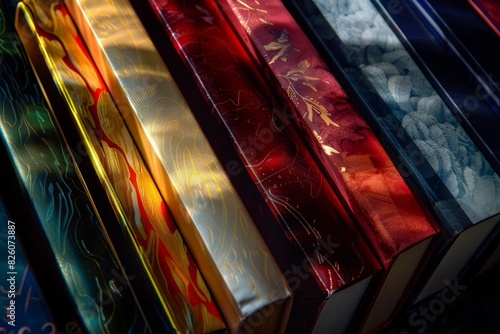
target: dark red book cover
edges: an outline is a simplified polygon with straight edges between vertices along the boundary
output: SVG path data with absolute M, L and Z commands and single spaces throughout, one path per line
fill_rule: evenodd
M 223 16 L 215 1 L 181 1 L 149 0 L 152 7 L 157 14 L 174 46 L 195 78 L 200 89 L 212 108 L 213 114 L 226 129 L 241 159 L 290 242 L 289 251 L 284 249 L 276 259 L 295 294 L 294 303 L 287 331 L 312 332 L 328 299 L 351 286 L 364 281 L 363 290 L 368 284 L 366 280 L 378 270 L 378 264 L 362 238 L 351 217 L 325 178 L 308 149 L 287 115 L 287 108 L 278 103 L 268 85 Z M 285 254 L 293 254 L 298 248 L 300 255 L 291 266 Z M 261 229 L 264 239 L 269 243 L 273 243 L 273 236 Z M 348 322 L 352 313 L 337 320 Z M 330 320 L 331 314 L 325 314 L 326 321 Z
M 229 20 L 257 62 L 267 69 L 268 75 L 282 95 L 291 101 L 291 108 L 295 113 L 294 120 L 305 134 L 315 153 L 326 169 L 327 177 L 334 187 L 338 188 L 347 200 L 362 229 L 374 248 L 385 270 L 385 274 L 379 288 L 379 300 L 372 303 L 374 314 L 368 316 L 365 331 L 379 327 L 394 315 L 407 294 L 425 261 L 421 261 L 433 248 L 432 238 L 438 234 L 439 228 L 412 193 L 394 164 L 369 126 L 352 104 L 350 99 L 319 55 L 314 46 L 284 6 L 280 0 L 257 1 L 253 0 L 219 0 L 220 4 Z M 403 273 L 398 270 L 402 266 L 406 266 Z M 401 272 L 396 280 L 394 272 Z

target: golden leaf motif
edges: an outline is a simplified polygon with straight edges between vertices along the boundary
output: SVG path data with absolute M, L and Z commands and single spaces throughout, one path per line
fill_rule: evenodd
M 302 84 L 310 88 L 314 91 L 317 92 L 317 91 L 316 87 L 309 81 L 316 81 L 320 80 L 319 78 L 306 75 L 306 72 L 310 66 L 310 64 L 308 60 L 304 60 L 298 64 L 298 67 L 287 72 L 285 76 L 287 79 L 295 81 L 303 81 Z
M 270 42 L 270 43 L 264 46 L 264 48 L 268 51 L 270 51 L 279 50 L 283 48 L 283 44 L 276 42 Z
M 339 154 L 340 152 L 331 147 L 327 145 L 324 145 L 323 143 L 322 147 L 326 155 L 330 156 L 335 153 L 335 154 Z
M 303 85 L 307 86 L 313 90 L 313 91 L 317 92 L 317 89 L 309 82 L 304 82 Z
M 327 155 L 330 156 L 334 153 L 337 154 L 341 153 L 330 146 L 324 144 L 322 137 L 316 132 L 318 131 L 313 130 L 313 133 L 316 139 L 321 145 L 322 148 Z
M 267 10 L 262 9 L 253 7 L 244 2 L 240 0 L 236 1 L 241 4 L 245 9 L 250 10 L 256 11 L 267 14 L 268 13 Z M 261 4 L 257 1 L 255 1 L 257 5 L 259 5 Z
M 308 120 L 312 122 L 314 113 L 317 113 L 322 120 L 328 125 L 333 125 L 338 127 L 337 123 L 330 119 L 330 114 L 324 106 L 313 98 L 308 97 L 301 95 L 293 83 L 298 82 L 316 92 L 318 91 L 312 82 L 321 80 L 320 78 L 311 76 L 306 74 L 310 67 L 310 63 L 307 59 L 298 63 L 296 68 L 289 70 L 286 74 L 281 76 L 287 79 L 288 83 L 287 92 L 290 99 L 298 106 L 298 96 L 302 99 L 306 105 L 307 109 L 306 115 Z M 285 54 L 292 45 L 289 41 L 288 30 L 283 30 L 277 41 L 273 41 L 263 47 L 267 51 L 279 51 L 269 60 L 269 65 L 273 64 L 276 60 L 280 59 L 285 62 L 287 58 Z
M 279 38 L 277 42 L 273 41 L 266 45 L 264 45 L 264 49 L 267 51 L 278 51 L 272 58 L 269 64 L 273 64 L 275 61 L 281 58 L 282 61 L 286 62 L 287 58 L 284 55 L 285 53 L 291 45 L 291 43 L 288 43 L 288 31 L 284 30 L 283 31 Z
M 317 101 L 315 99 L 311 98 L 302 97 L 303 100 L 307 107 L 307 114 L 308 120 L 312 122 L 313 120 L 313 113 L 316 112 L 324 122 L 328 125 L 333 125 L 338 127 L 339 125 L 330 119 L 329 116 L 331 115 L 324 106 Z
M 317 113 L 324 122 L 328 125 L 333 125 L 338 127 L 337 123 L 330 119 L 330 114 L 326 108 L 319 102 L 313 98 L 304 96 L 299 93 L 293 82 L 301 82 L 303 85 L 308 87 L 316 93 L 317 89 L 312 82 L 320 80 L 319 78 L 307 75 L 306 73 L 310 66 L 310 62 L 307 60 L 303 60 L 298 64 L 296 68 L 290 70 L 284 75 L 282 77 L 286 78 L 289 84 L 288 89 L 288 95 L 298 106 L 297 99 L 298 95 L 306 105 L 307 109 L 306 115 L 309 121 L 313 122 L 313 114 Z

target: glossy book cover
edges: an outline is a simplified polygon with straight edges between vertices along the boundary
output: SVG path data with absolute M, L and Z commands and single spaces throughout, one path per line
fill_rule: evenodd
M 338 73 L 347 87 L 360 98 L 357 102 L 376 130 L 403 177 L 407 178 L 429 208 L 433 210 L 438 218 L 443 232 L 439 249 L 434 256 L 433 265 L 427 265 L 431 277 L 429 283 L 417 299 L 425 298 L 441 288 L 445 279 L 451 280 L 462 272 L 471 261 L 475 261 L 483 244 L 495 229 L 500 211 L 500 178 L 431 85 L 380 13 L 370 1 L 359 0 L 348 3 L 330 0 L 303 1 L 293 0 L 293 7 L 305 26 L 320 42 L 329 58 L 330 63 Z M 475 237 L 468 240 L 456 237 L 468 229 Z
M 72 115 L 83 140 L 115 211 L 131 240 L 128 247 L 133 247 L 145 269 L 146 274 L 158 295 L 164 312 L 163 316 L 168 318 L 174 330 L 183 333 L 207 333 L 225 328 L 217 307 L 172 218 L 169 210 L 160 195 L 106 87 L 86 50 L 64 5 L 57 1 L 42 1 L 32 0 L 23 2 L 20 8 L 17 23 L 20 30 L 24 31 L 23 41 L 32 58 L 40 59 L 35 68 L 46 92 L 54 92 L 63 97 L 65 105 L 60 108 Z M 49 88 L 53 83 L 58 87 L 54 90 Z M 49 99 L 55 98 L 48 93 Z M 42 71 L 43 66 L 48 72 Z
M 52 256 L 58 265 L 58 274 L 65 285 L 64 289 L 68 291 L 81 320 L 80 328 L 91 333 L 115 332 L 132 333 L 145 333 L 150 332 L 149 326 L 126 279 L 126 275 L 110 244 L 102 225 L 78 175 L 78 167 L 73 160 L 62 135 L 32 71 L 31 66 L 12 24 L 6 19 L 2 2 L 0 9 L 2 28 L 0 32 L 1 47 L 0 52 L 0 107 L 0 131 L 10 159 L 29 204 L 29 209 L 35 213 L 38 225 L 51 248 Z
M 406 273 L 396 279 L 407 283 L 398 285 L 389 282 L 392 268 L 401 254 L 425 240 L 437 235 L 439 228 L 410 190 L 368 124 L 352 104 L 350 99 L 319 55 L 314 46 L 280 0 L 259 1 L 247 0 L 219 0 L 242 39 L 251 41 L 247 46 L 254 51 L 263 66 L 269 68 L 270 79 L 275 82 L 278 90 L 294 104 L 290 107 L 297 113 L 294 118 L 326 169 L 330 182 L 340 189 L 360 223 L 362 229 L 373 246 L 385 270 L 385 278 L 393 296 L 392 300 L 383 299 L 384 291 L 380 291 L 380 302 L 374 305 L 374 309 L 383 308 L 379 316 L 386 322 L 395 313 L 397 305 L 402 303 L 407 292 L 426 261 L 421 261 L 432 248 L 431 241 L 425 244 L 414 259 L 405 258 Z M 382 324 L 370 317 L 369 322 L 373 328 Z
M 307 260 L 306 264 L 315 281 L 292 285 L 295 295 L 295 302 L 286 332 L 311 332 L 315 324 L 324 330 L 334 330 L 321 327 L 326 318 L 332 318 L 327 311 L 322 312 L 323 303 L 330 298 L 335 299 L 335 293 L 373 275 L 377 266 L 349 215 L 326 180 L 290 119 L 289 109 L 273 96 L 272 92 L 224 18 L 216 3 L 212 1 L 197 1 L 195 7 L 193 1 L 173 1 L 151 0 L 150 4 L 165 28 L 165 44 L 170 38 L 212 109 L 214 115 L 224 127 L 245 166 L 282 228 L 282 233 L 290 238 L 289 251 L 299 246 L 301 254 L 294 264 L 299 266 Z M 336 244 L 335 249 L 328 253 L 319 247 L 327 242 Z M 267 234 L 265 227 L 261 232 L 268 243 L 272 243 L 275 236 Z M 352 315 L 344 314 L 347 324 Z M 276 256 L 278 263 L 287 260 Z M 280 256 L 288 257 L 284 251 Z
M 482 97 L 487 101 L 500 117 L 500 61 L 500 55 L 499 38 L 477 14 L 467 1 L 441 0 L 410 0 L 414 11 L 420 15 L 423 21 L 432 31 L 435 37 L 445 48 L 448 53 L 465 68 L 474 84 L 481 88 Z
M 415 61 L 451 111 L 497 173 L 500 173 L 500 143 L 496 129 L 500 127 L 500 114 L 492 108 L 486 97 L 488 93 L 471 79 L 467 70 L 463 65 L 455 61 L 444 46 L 435 35 L 432 28 L 422 20 L 421 15 L 415 11 L 411 4 L 402 3 L 396 12 L 390 10 L 390 0 L 382 0 L 377 2 L 383 14 L 391 26 L 395 28 L 394 30 L 407 49 L 414 57 Z M 484 84 L 492 87 L 493 76 L 485 78 Z
M 164 199 L 168 205 L 200 269 L 230 331 L 253 330 L 255 326 L 270 326 L 268 330 L 279 331 L 282 324 L 272 320 L 278 318 L 287 319 L 292 298 L 291 291 L 254 224 L 252 219 L 230 181 L 226 171 L 215 154 L 201 128 L 129 2 L 124 0 L 111 1 L 79 0 L 66 2 L 68 9 L 88 46 L 90 52 L 135 140 Z

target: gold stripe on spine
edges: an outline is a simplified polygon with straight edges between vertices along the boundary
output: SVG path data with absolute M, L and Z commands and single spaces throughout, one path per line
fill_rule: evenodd
M 216 331 L 225 327 L 204 281 L 193 260 L 187 252 L 179 231 L 170 217 L 165 205 L 119 113 L 91 59 L 82 44 L 75 27 L 64 6 L 56 0 L 26 0 L 19 6 L 18 23 L 27 27 L 24 32 L 31 35 L 23 40 L 38 48 L 47 65 L 51 77 L 38 75 L 43 84 L 52 79 L 57 87 L 57 93 L 63 96 L 65 102 L 74 119 L 93 164 L 117 214 L 131 238 L 134 248 L 146 270 L 165 310 L 166 314 L 175 330 L 182 333 L 202 333 Z
M 67 2 L 68 8 L 85 40 L 96 63 L 139 147 L 163 196 L 170 208 L 221 310 L 229 328 L 233 332 L 248 330 L 248 326 L 261 325 L 278 314 L 286 322 L 291 302 L 291 291 L 234 188 L 183 97 L 128 1 L 122 0 L 77 0 Z M 284 328 L 283 324 L 274 324 L 274 331 Z

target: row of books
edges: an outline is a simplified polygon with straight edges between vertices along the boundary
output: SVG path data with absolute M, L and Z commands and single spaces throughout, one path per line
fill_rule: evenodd
M 456 28 L 442 18 L 439 5 L 430 0 L 395 4 L 391 1 L 277 0 L 150 0 L 146 3 L 132 0 L 10 0 L 0 5 L 0 82 L 3 185 L 2 220 L 16 224 L 16 262 L 9 271 L 21 293 L 1 298 L 16 305 L 18 325 L 90 333 L 314 333 L 376 332 L 390 324 L 395 316 L 498 263 L 500 202 L 499 143 L 494 130 L 500 121 L 494 62 L 484 61 L 482 52 L 463 42 Z M 37 299 L 32 311 L 20 285 L 26 275 Z M 483 23 L 500 53 L 494 26 Z M 30 309 L 31 324 L 22 324 L 21 308 Z M 417 38 L 423 34 L 432 46 L 432 52 Z M 453 58 L 453 79 L 446 76 Z M 5 318 L 6 329 L 15 316 Z

